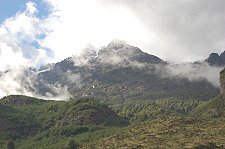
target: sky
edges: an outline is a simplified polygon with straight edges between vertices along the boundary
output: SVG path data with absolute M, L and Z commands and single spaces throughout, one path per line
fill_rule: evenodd
M 0 71 L 4 71 L 10 68 L 23 65 L 38 67 L 47 63 L 57 62 L 70 56 L 78 54 L 85 48 L 91 45 L 97 48 L 107 45 L 111 40 L 118 39 L 126 41 L 129 44 L 138 47 L 145 52 L 155 55 L 167 61 L 180 62 L 203 60 L 208 57 L 209 53 L 215 52 L 222 53 L 225 49 L 225 0 L 127 0 L 58 0 L 0 0 Z

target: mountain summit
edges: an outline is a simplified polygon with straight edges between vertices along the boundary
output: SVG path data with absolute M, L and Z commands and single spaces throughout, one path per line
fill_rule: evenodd
M 146 64 L 144 63 L 153 64 L 165 64 L 166 62 L 161 59 L 157 56 L 151 55 L 142 51 L 138 48 L 130 45 L 125 42 L 126 41 L 116 40 L 112 40 L 107 46 L 100 49 L 101 50 L 96 50 L 94 47 L 90 46 L 87 48 L 83 49 L 82 53 L 78 56 L 74 56 L 66 59 L 62 62 L 68 63 L 67 60 L 71 61 L 72 60 L 75 66 L 87 65 L 96 66 L 104 66 L 109 65 L 113 66 L 118 65 L 122 66 L 121 65 L 140 64 Z
M 114 40 L 110 42 L 107 47 L 104 48 L 99 51 L 98 56 L 99 61 L 103 62 L 104 63 L 111 63 L 113 64 L 124 63 L 128 64 L 133 63 L 142 63 L 157 64 L 164 63 L 166 62 L 157 57 L 153 55 L 151 55 L 142 51 L 138 48 L 130 45 L 128 44 L 124 41 L 116 40 Z
M 221 67 L 225 66 L 225 51 L 219 55 L 218 53 L 211 53 L 207 59 L 205 60 L 209 65 L 213 66 L 217 66 Z

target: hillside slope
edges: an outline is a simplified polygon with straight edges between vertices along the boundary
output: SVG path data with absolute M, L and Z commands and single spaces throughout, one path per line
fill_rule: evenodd
M 37 133 L 47 129 L 60 126 L 75 125 L 75 126 L 82 125 L 94 125 L 117 126 L 122 126 L 127 125 L 127 121 L 119 116 L 107 106 L 101 104 L 97 101 L 93 99 L 85 99 L 66 101 L 48 101 L 30 97 L 13 95 L 5 97 L 0 100 L 0 128 L 1 132 L 0 135 L 0 139 L 13 139 L 37 134 Z
M 13 107 L 8 106 L 1 104 L 0 105 L 0 140 L 3 139 L 7 139 L 11 138 L 14 139 L 20 137 L 33 135 L 37 133 L 41 126 L 40 125 L 33 117 L 33 115 L 25 111 L 17 109 Z
M 170 116 L 187 116 L 191 112 L 197 107 L 205 103 L 205 101 L 190 99 L 169 98 L 167 99 L 162 99 L 151 101 L 153 100 L 139 100 L 125 101 L 124 103 L 120 104 L 116 104 L 112 106 L 112 109 L 120 115 L 128 118 L 132 124 L 137 124 L 139 123 L 148 121 L 163 117 Z
M 212 149 L 223 149 L 225 145 L 225 119 L 207 119 L 184 117 L 165 117 L 167 118 L 162 118 L 154 120 L 150 122 L 130 127 L 108 137 L 99 140 L 93 143 L 89 146 L 85 146 L 84 149 L 91 148 L 111 148 L 109 149 L 116 148 L 132 148 L 139 149 L 137 148 L 150 149 L 171 149 L 169 148 L 178 149 L 184 148 L 189 149 L 205 149 L 210 147 L 210 145 Z

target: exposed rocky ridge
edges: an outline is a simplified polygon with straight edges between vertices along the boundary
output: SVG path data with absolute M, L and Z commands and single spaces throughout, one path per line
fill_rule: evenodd
M 220 93 L 225 99 L 225 69 L 223 69 L 220 73 Z
M 222 67 L 225 66 L 225 51 L 219 55 L 218 53 L 211 53 L 207 59 L 205 60 L 209 65 L 214 66 Z

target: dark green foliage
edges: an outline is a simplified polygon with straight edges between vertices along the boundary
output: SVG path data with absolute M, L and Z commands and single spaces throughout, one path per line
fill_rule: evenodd
M 20 95 L 13 95 L 9 96 L 6 96 L 1 99 L 0 103 L 7 105 L 14 106 L 19 106 L 26 105 L 24 106 L 31 105 L 36 105 L 41 104 L 46 102 L 46 100 L 34 98 L 35 97 L 31 97 Z
M 4 140 L 13 139 L 29 135 L 32 135 L 38 132 L 38 129 L 40 129 L 40 125 L 33 117 L 33 115 L 24 110 L 22 110 L 12 107 L 5 105 L 0 104 L 0 120 L 1 118 L 0 125 L 0 139 L 6 139 Z
M 215 116 L 205 118 L 185 117 L 196 112 L 196 116 L 202 116 L 203 111 L 213 113 L 210 109 L 217 109 L 215 113 L 219 113 L 224 107 L 222 103 L 222 98 L 218 98 L 208 102 L 199 100 L 189 99 L 172 98 L 156 100 L 124 100 L 124 104 L 115 104 L 110 107 L 117 112 L 113 112 L 108 106 L 102 104 L 97 100 L 84 98 L 79 100 L 61 101 L 46 101 L 23 96 L 9 96 L 0 101 L 0 130 L 0 148 L 4 147 L 6 143 L 10 138 L 14 140 L 17 149 L 56 149 L 75 148 L 79 146 L 81 148 L 105 148 L 109 147 L 114 148 L 117 143 L 116 148 L 124 147 L 133 148 L 183 148 L 204 147 L 206 140 L 210 138 L 220 147 L 225 141 L 225 121 L 221 116 L 221 112 Z M 129 119 L 132 125 L 127 128 L 117 126 L 127 126 L 127 120 L 117 115 L 118 114 Z M 19 101 L 20 97 L 23 100 Z M 199 145 L 199 142 L 204 143 Z M 68 141 L 69 140 L 76 140 L 74 141 Z
M 81 145 L 86 144 L 88 144 L 101 138 L 103 138 L 113 134 L 121 129 L 121 128 L 105 126 L 93 126 L 95 125 L 89 126 L 78 126 L 71 125 L 67 126 L 59 126 L 52 128 L 51 128 L 32 137 L 25 140 L 20 141 L 17 146 L 18 146 L 18 149 L 31 149 L 29 148 L 36 149 L 40 149 L 38 148 L 45 149 L 49 149 L 54 148 L 61 149 L 68 145 L 68 140 L 69 140 L 73 139 Z
M 14 149 L 15 147 L 15 146 L 12 140 L 9 140 L 6 145 L 6 149 Z
M 89 127 L 78 127 L 78 125 L 94 125 L 117 126 L 126 126 L 128 123 L 124 118 L 120 117 L 106 105 L 100 104 L 97 100 L 91 99 L 85 99 L 65 101 L 47 101 L 34 98 L 30 97 L 20 96 L 12 96 L 4 97 L 0 102 L 0 140 L 17 139 L 24 139 L 29 138 L 37 134 L 42 134 L 43 131 L 43 136 L 48 138 L 48 136 L 55 136 L 54 139 L 50 137 L 50 140 L 59 139 L 59 140 L 64 139 L 57 136 L 68 137 L 75 136 L 82 133 L 96 131 Z M 38 136 L 39 140 L 44 137 Z M 55 128 L 50 133 L 51 128 Z
M 119 126 L 128 124 L 124 119 L 118 116 L 115 112 L 108 108 L 108 106 L 101 104 L 96 100 L 92 99 L 85 99 L 65 101 L 45 101 L 34 98 L 21 96 L 9 96 L 4 98 L 0 102 L 7 105 L 4 107 L 8 107 L 17 111 L 25 111 L 33 117 L 37 122 L 41 124 L 43 129 L 46 129 L 56 125 L 56 126 L 74 124 L 78 125 L 99 124 L 104 125 Z M 12 104 L 11 100 L 12 98 L 14 102 L 22 98 L 21 101 L 26 100 L 21 104 Z M 18 112 L 13 112 L 16 113 Z
M 197 146 L 192 148 L 193 149 L 225 149 L 223 145 L 219 146 L 218 147 L 215 143 L 211 142 L 207 142 L 206 144 L 201 144 Z
M 217 117 L 225 117 L 225 102 L 224 97 L 223 97 L 220 95 L 214 99 L 210 100 L 207 102 L 201 105 L 194 110 L 189 114 L 192 116 L 197 116 L 212 117 L 216 118 Z
M 79 145 L 76 141 L 72 139 L 71 141 L 70 139 L 67 145 L 66 149 L 79 149 Z
M 168 98 L 170 99 L 150 100 L 140 100 L 126 101 L 122 104 L 117 104 L 112 106 L 113 109 L 120 115 L 129 118 L 131 122 L 142 122 L 148 120 L 152 120 L 161 117 L 176 115 L 186 115 L 189 113 L 198 106 L 205 102 L 191 99 L 186 99 Z

